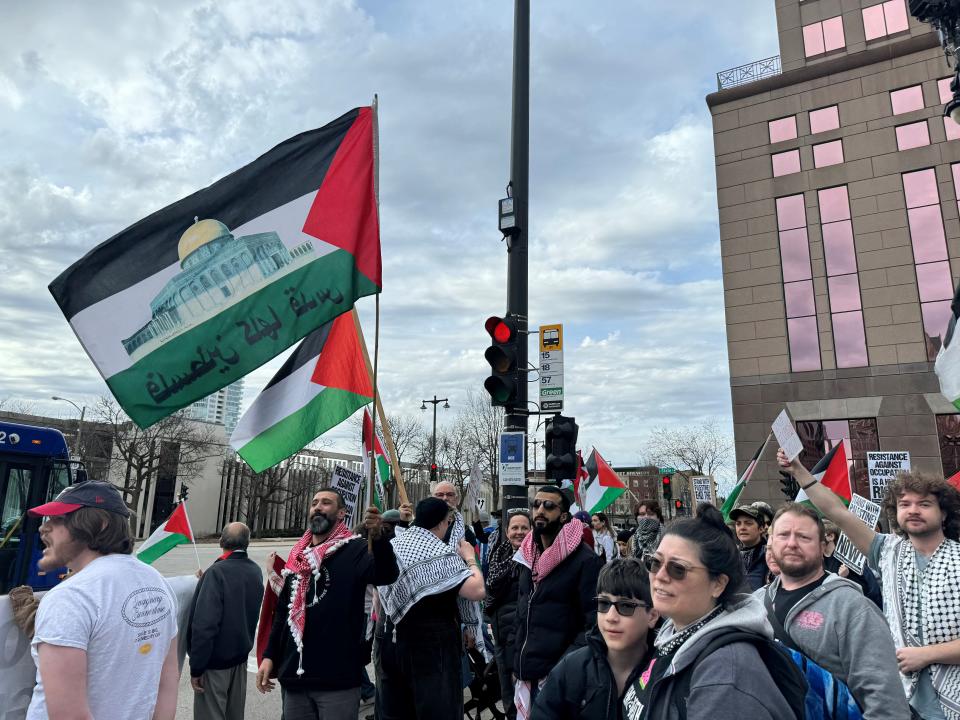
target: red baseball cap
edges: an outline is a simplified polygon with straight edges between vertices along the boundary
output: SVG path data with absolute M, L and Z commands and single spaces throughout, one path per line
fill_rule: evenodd
M 129 516 L 130 512 L 116 487 L 109 483 L 89 481 L 65 488 L 54 500 L 39 506 L 29 509 L 29 514 L 40 517 L 45 516 L 62 516 L 73 512 L 83 507 L 94 507 L 125 516 Z

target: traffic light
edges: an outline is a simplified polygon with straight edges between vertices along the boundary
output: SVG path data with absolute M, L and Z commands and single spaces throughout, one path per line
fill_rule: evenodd
M 430 467 L 430 479 L 431 483 L 436 483 L 438 479 L 438 467 L 436 463 L 432 463 Z
M 526 342 L 525 338 L 521 339 L 517 321 L 513 318 L 492 316 L 486 320 L 485 328 L 492 340 L 492 344 L 484 353 L 493 374 L 485 380 L 484 385 L 491 398 L 491 404 L 496 407 L 513 408 L 516 399 L 519 382 L 525 381 L 525 377 L 521 379 L 521 370 L 518 366 L 519 342 Z
M 557 415 L 546 420 L 545 440 L 546 460 L 545 468 L 547 480 L 572 480 L 575 476 L 577 467 L 576 446 L 578 434 L 578 426 L 573 418 Z
M 661 479 L 662 481 L 662 489 L 663 495 L 665 502 L 669 502 L 672 497 L 672 490 L 671 475 L 663 475 Z
M 683 508 L 683 501 L 680 499 L 676 499 L 675 502 L 675 507 L 678 512 L 682 510 Z
M 189 489 L 187 485 L 182 484 L 179 493 L 179 499 L 181 502 L 187 500 L 188 496 Z
M 780 471 L 780 475 L 784 476 L 780 479 L 781 491 L 788 500 L 793 501 L 796 497 L 799 491 L 799 485 L 790 472 Z

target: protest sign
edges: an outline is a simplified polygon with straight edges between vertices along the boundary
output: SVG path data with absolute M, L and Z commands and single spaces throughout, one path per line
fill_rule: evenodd
M 887 484 L 900 472 L 908 472 L 911 468 L 909 451 L 887 451 L 885 452 L 867 452 L 867 465 L 870 487 L 870 493 L 871 499 L 878 502 L 882 500 Z
M 772 429 L 780 446 L 786 453 L 789 460 L 796 458 L 803 451 L 803 445 L 786 410 L 783 410 L 777 417 L 772 425 Z
M 714 503 L 715 501 L 713 490 L 713 479 L 710 477 L 692 477 L 690 480 L 693 490 L 694 498 L 696 504 L 705 503 Z
M 348 528 L 352 527 L 356 519 L 356 510 L 358 501 L 362 488 L 363 476 L 342 466 L 336 466 L 333 472 L 331 487 L 339 492 L 345 503 L 347 511 L 344 522 Z
M 845 534 L 841 533 L 837 540 L 834 552 L 834 556 L 848 567 L 860 574 L 863 573 L 866 558 L 853 544 Z M 857 494 L 853 494 L 849 509 L 852 513 L 869 527 L 874 528 L 880 515 L 881 508 L 879 504 L 873 502 Z

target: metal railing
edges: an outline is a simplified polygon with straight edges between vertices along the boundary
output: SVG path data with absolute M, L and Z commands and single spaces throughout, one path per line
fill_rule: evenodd
M 718 91 L 757 81 L 763 78 L 781 74 L 782 70 L 779 55 L 775 56 L 730 69 L 717 72 L 717 79 Z

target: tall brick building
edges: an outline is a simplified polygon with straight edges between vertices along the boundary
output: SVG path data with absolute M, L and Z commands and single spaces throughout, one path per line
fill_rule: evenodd
M 713 121 L 727 332 L 738 471 L 742 471 L 769 431 L 771 421 L 785 406 L 793 414 L 805 446 L 802 459 L 809 467 L 833 445 L 843 440 L 853 458 L 855 491 L 868 496 L 865 455 L 868 450 L 908 450 L 915 468 L 949 474 L 960 468 L 960 418 L 940 393 L 932 362 L 939 349 L 960 264 L 960 127 L 941 116 L 951 76 L 935 32 L 907 15 L 906 0 L 776 0 L 780 55 L 717 74 L 719 90 L 706 97 Z M 745 497 L 783 502 L 771 446 Z

